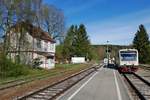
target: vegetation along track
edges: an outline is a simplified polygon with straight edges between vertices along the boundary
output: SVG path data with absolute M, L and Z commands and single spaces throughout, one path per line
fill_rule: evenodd
M 125 74 L 125 72 L 123 75 L 127 81 L 130 86 L 134 91 L 138 97 L 139 99 L 144 100 L 150 100 L 150 82 L 149 82 L 138 75 L 134 73 L 129 74 Z
M 92 73 L 94 73 L 97 69 L 98 67 L 99 69 L 99 65 L 95 66 L 94 66 L 81 71 L 68 77 L 53 84 L 49 86 L 44 87 L 36 91 L 31 92 L 28 94 L 17 98 L 17 100 L 52 100 L 56 98 L 58 96 L 63 93 L 77 83 L 81 80 L 84 79 L 84 78 Z
M 31 82 L 36 80 L 40 80 L 44 78 L 47 78 L 52 75 L 51 73 L 46 73 L 46 74 L 39 74 L 39 75 L 36 75 L 31 77 L 21 78 L 22 79 L 12 80 L 13 81 L 3 82 L 3 83 L 1 83 L 0 90 L 8 89 L 8 88 L 15 87 L 15 86 L 19 86 L 19 85 L 25 84 L 29 82 Z M 63 73 L 66 72 L 66 70 L 65 71 L 59 72 L 59 73 Z M 55 74 L 58 74 L 58 73 L 53 73 L 55 75 Z M 67 70 L 68 71 L 68 70 Z M 4 85 L 3 85 L 4 84 Z
M 56 71 L 52 73 L 46 73 L 38 74 L 33 76 L 29 76 L 17 79 L 13 80 L 5 81 L 0 83 L 0 91 L 14 87 L 22 85 L 36 80 L 40 80 L 48 78 L 51 76 L 54 76 L 60 73 L 64 73 L 73 70 L 71 69 L 66 69 L 68 70 L 63 70 L 58 72 Z
M 32 77 L 28 77 L 15 80 L 13 80 L 1 83 L 0 90 L 2 90 L 6 89 L 20 85 L 30 82 L 36 80 L 45 78 L 49 76 L 49 74 L 38 74 L 40 75 L 36 75 Z

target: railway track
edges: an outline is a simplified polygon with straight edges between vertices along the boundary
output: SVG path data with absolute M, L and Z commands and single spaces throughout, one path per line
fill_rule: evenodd
M 146 70 L 150 70 L 150 65 L 144 64 L 140 64 L 141 68 Z
M 14 87 L 28 83 L 36 80 L 40 80 L 44 79 L 49 78 L 49 76 L 55 75 L 54 76 L 60 73 L 64 73 L 68 71 L 71 71 L 72 69 L 68 70 L 62 71 L 56 73 L 52 73 L 51 75 L 51 73 L 41 74 L 35 75 L 31 77 L 27 77 L 18 79 L 16 80 L 12 80 L 0 83 L 0 91 Z
M 3 83 L 1 83 L 1 85 L 0 85 L 0 92 L 1 90 L 4 90 L 12 87 L 14 87 L 21 85 L 37 80 L 45 79 L 48 78 L 49 76 L 54 75 L 59 73 L 48 74 L 48 73 L 47 74 L 40 74 L 40 75 L 36 75 L 32 77 L 21 78 L 22 79 L 12 80 L 7 82 L 3 82 Z M 66 71 L 62 71 L 60 73 L 65 73 Z M 68 71 L 68 70 L 67 70 Z
M 20 85 L 30 82 L 36 80 L 48 77 L 50 75 L 48 74 L 43 74 L 41 75 L 36 75 L 32 77 L 28 77 L 15 80 L 13 80 L 1 83 L 0 88 L 0 90 L 2 90 L 6 89 Z
M 132 74 L 123 74 L 123 75 L 132 89 L 132 91 L 136 94 L 132 96 L 136 96 L 135 97 L 133 97 L 139 100 L 150 100 L 150 82 L 149 82 L 140 76 L 134 73 L 130 73 Z
M 98 65 L 96 66 L 94 66 L 86 69 L 79 72 L 64 79 L 52 84 L 53 85 L 49 85 L 40 89 L 29 93 L 23 96 L 16 98 L 16 100 L 52 100 L 56 99 L 56 97 L 63 93 L 77 83 L 92 73 L 94 73 L 100 66 Z

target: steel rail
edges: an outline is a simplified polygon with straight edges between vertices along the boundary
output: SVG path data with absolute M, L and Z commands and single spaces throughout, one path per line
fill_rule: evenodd
M 58 96 L 63 93 L 70 88 L 86 77 L 90 75 L 92 73 L 96 71 L 100 66 L 98 68 L 98 65 L 94 66 L 93 66 L 89 68 L 83 70 L 70 76 L 63 79 L 59 81 L 45 87 L 39 88 L 41 89 L 36 90 L 24 95 L 25 96 L 18 97 L 17 100 L 27 100 L 29 98 L 33 98 L 40 99 L 42 98 L 43 99 L 45 98 L 47 100 L 51 100 L 56 98 Z M 45 90 L 49 90 L 49 93 L 48 94 L 52 96 L 46 98 L 47 97 L 44 97 Z M 40 94 L 40 98 L 39 98 L 38 98 L 39 94 Z M 41 96 L 43 93 L 43 97 Z M 37 97 L 33 97 L 36 95 Z M 56 88 L 57 87 L 59 88 Z M 56 92 L 53 92 L 54 91 Z M 53 94 L 50 94 L 51 93 Z
M 141 100 L 147 100 L 140 90 L 135 86 L 134 82 L 131 82 L 133 81 L 129 78 L 128 77 L 125 73 L 123 75 L 131 87 L 137 95 Z M 144 83 L 144 85 L 150 86 L 150 83 L 146 80 L 140 76 L 134 73 L 131 73 L 131 75 L 134 75 L 137 79 L 143 83 Z
M 49 73 L 43 74 L 39 74 L 32 76 L 34 77 L 29 76 L 27 77 L 14 80 L 12 80 L 0 83 L 0 91 L 2 91 L 6 89 L 7 89 L 21 85 L 31 82 L 37 80 L 45 79 L 52 75 L 54 75 L 59 74 L 57 73 L 59 72 L 51 74 Z M 71 71 L 72 69 L 69 70 L 61 71 L 58 73 L 64 73 L 68 71 Z
M 49 76 L 53 75 L 53 74 L 47 74 L 49 73 L 46 74 L 36 75 L 32 77 L 27 78 L 23 78 L 19 79 L 6 82 L 5 84 L 3 83 L 1 83 L 5 85 L 0 85 L 0 91 L 14 87 L 28 83 L 36 80 L 40 80 L 44 78 L 48 78 Z M 67 71 L 62 71 L 59 73 L 63 73 Z M 55 74 L 56 74 L 58 73 L 54 73 L 55 76 Z

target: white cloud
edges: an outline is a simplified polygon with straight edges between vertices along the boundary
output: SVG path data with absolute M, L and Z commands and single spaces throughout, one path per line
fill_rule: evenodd
M 150 31 L 150 10 L 148 9 L 146 10 L 140 11 L 138 12 L 125 15 L 124 15 L 109 19 L 107 21 L 105 20 L 101 22 L 97 21 L 97 22 L 86 23 L 87 27 L 87 30 L 91 39 L 91 42 L 94 44 L 98 44 L 105 43 L 108 39 L 111 43 L 118 44 L 131 44 L 134 36 L 134 34 L 137 30 L 138 29 L 138 25 L 143 24 L 145 25 L 149 33 Z

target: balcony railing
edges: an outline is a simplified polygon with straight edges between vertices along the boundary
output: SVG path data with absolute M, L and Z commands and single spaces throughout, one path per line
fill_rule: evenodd
M 39 46 L 36 44 L 34 44 L 34 50 L 36 51 L 49 52 L 55 52 L 55 47 L 49 46 L 47 47 Z M 53 44 L 53 46 L 54 46 L 54 45 Z

